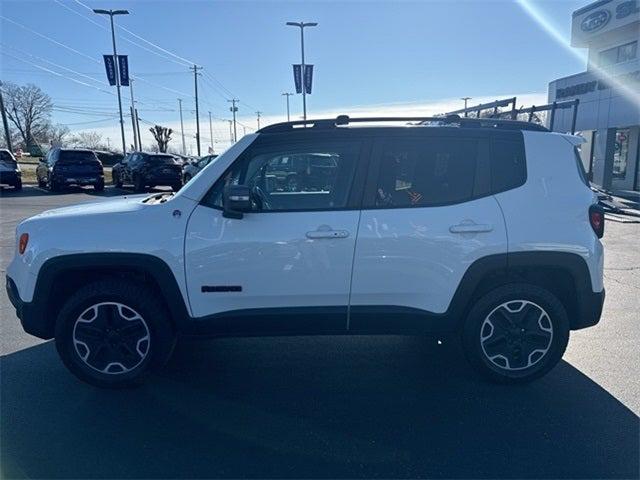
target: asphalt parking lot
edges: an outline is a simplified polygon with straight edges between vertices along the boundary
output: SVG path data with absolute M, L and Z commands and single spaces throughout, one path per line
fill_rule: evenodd
M 1 332 L 1 476 L 31 478 L 307 477 L 574 478 L 637 478 L 639 474 L 640 430 L 640 224 L 607 223 L 604 241 L 607 300 L 600 325 L 573 333 L 564 360 L 547 376 L 528 386 L 508 387 L 485 384 L 474 376 L 451 341 L 396 336 L 230 339 L 180 343 L 170 365 L 138 390 L 104 391 L 79 383 L 61 364 L 52 344 L 24 334 L 4 291 L 0 292 Z M 14 249 L 14 227 L 21 219 L 50 208 L 87 201 L 100 201 L 126 192 L 109 188 L 99 195 L 89 189 L 52 194 L 27 186 L 21 193 L 2 191 L 0 198 L 0 264 L 3 275 Z

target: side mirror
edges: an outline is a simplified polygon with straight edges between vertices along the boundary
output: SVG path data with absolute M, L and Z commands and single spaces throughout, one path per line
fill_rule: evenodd
M 243 217 L 243 213 L 250 212 L 252 208 L 251 197 L 251 191 L 249 187 L 244 185 L 228 185 L 224 188 L 223 197 L 223 208 L 224 206 L 223 217 L 230 218 L 240 219 Z

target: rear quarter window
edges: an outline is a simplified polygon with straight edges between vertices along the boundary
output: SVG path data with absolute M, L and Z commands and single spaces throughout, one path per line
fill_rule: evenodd
M 59 155 L 58 162 L 63 163 L 73 163 L 96 162 L 98 159 L 94 152 L 84 151 L 60 151 Z
M 493 138 L 491 144 L 491 157 L 490 161 L 491 179 L 491 189 L 492 193 L 498 193 L 518 187 L 525 183 L 527 174 L 526 169 L 526 158 L 524 144 L 522 138 L 505 139 L 501 138 Z

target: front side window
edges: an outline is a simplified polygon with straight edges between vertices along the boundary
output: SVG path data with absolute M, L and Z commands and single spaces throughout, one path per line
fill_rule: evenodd
M 216 183 L 204 200 L 205 205 L 222 208 L 223 191 L 226 185 L 245 185 L 251 187 L 255 211 L 286 211 L 331 210 L 346 208 L 349 194 L 360 150 L 360 141 L 336 142 L 325 142 L 319 141 L 306 143 L 302 145 L 277 148 L 254 149 L 240 157 Z
M 452 138 L 434 138 L 422 140 L 404 140 L 389 142 L 382 148 L 380 166 L 375 196 L 375 206 L 380 208 L 433 206 L 457 203 L 468 200 L 472 197 L 476 171 L 477 141 L 468 139 Z

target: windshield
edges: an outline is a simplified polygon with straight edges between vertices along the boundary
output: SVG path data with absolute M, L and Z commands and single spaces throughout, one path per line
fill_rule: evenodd
M 92 163 L 98 160 L 94 152 L 88 151 L 60 151 L 59 156 L 58 162 L 62 164 L 81 163 Z

